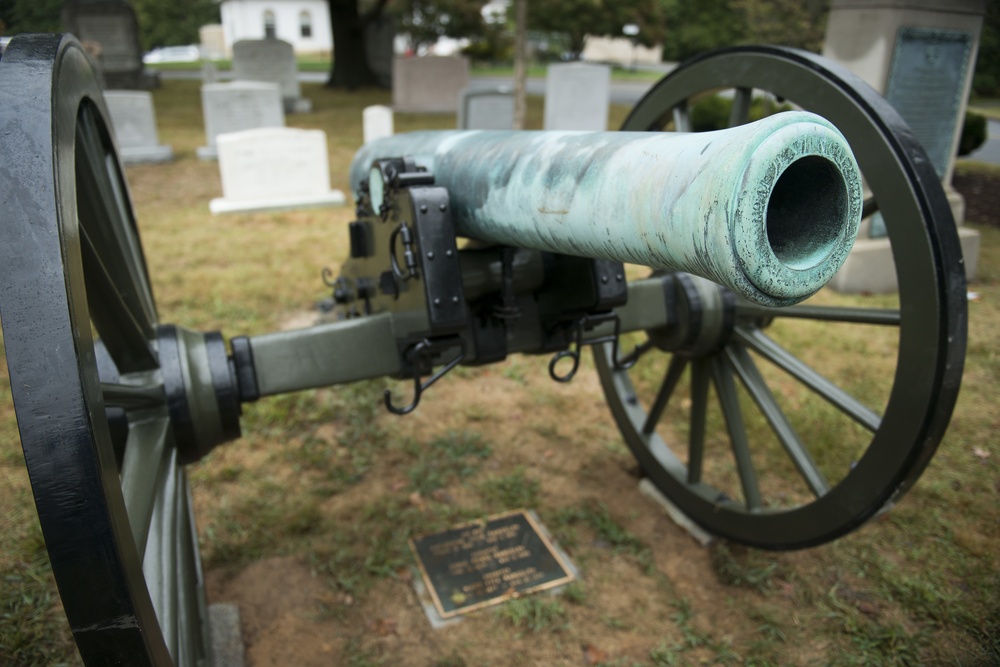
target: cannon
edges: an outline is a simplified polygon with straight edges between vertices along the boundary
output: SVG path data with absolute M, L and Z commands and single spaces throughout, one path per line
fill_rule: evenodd
M 93 65 L 73 37 L 37 35 L 15 37 L 0 60 L 0 315 L 23 451 L 53 570 L 75 640 L 86 664 L 195 665 L 210 660 L 201 565 L 185 466 L 240 435 L 240 404 L 275 394 L 384 376 L 406 380 L 402 390 L 385 395 L 386 409 L 403 415 L 417 408 L 428 389 L 458 364 L 490 364 L 514 353 L 547 354 L 551 378 L 568 382 L 578 370 L 583 347 L 590 346 L 611 413 L 646 476 L 692 520 L 713 534 L 764 549 L 804 548 L 844 535 L 893 503 L 918 479 L 943 435 L 959 390 L 965 347 L 965 281 L 954 221 L 931 164 L 898 115 L 861 81 L 813 54 L 776 47 L 744 47 L 717 51 L 688 61 L 652 88 L 627 117 L 621 135 L 473 134 L 406 135 L 366 146 L 351 167 L 358 214 L 347 230 L 351 252 L 339 276 L 325 274 L 337 307 L 334 320 L 308 329 L 230 338 L 159 322 L 128 191 Z M 894 332 L 897 367 L 883 405 L 874 408 L 814 370 L 779 334 L 784 326 L 816 322 Z M 860 217 L 880 212 L 891 240 L 899 289 L 899 308 L 858 308 L 800 301 L 819 290 L 848 252 Z M 773 380 L 778 373 L 783 390 L 808 394 L 857 430 L 862 444 L 848 469 L 830 470 L 812 452 Z M 761 492 L 760 432 L 748 427 L 754 410 L 803 492 L 775 498 Z M 711 135 L 689 134 L 693 104 L 720 89 L 733 95 L 730 131 Z M 658 426 L 688 384 L 688 442 L 669 442 Z M 798 111 L 749 125 L 750 101 L 761 91 L 791 102 Z M 714 389 L 731 449 L 721 452 L 707 448 L 709 390 Z M 717 457 L 727 458 L 728 475 L 709 475 Z

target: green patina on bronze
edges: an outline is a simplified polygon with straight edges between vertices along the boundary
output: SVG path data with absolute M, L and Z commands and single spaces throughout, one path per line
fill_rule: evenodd
M 352 188 L 356 191 L 376 158 L 409 156 L 434 173 L 436 183 L 448 188 L 459 234 L 471 238 L 580 256 L 602 258 L 692 273 L 731 287 L 749 300 L 768 305 L 791 305 L 815 293 L 836 273 L 854 244 L 862 207 L 861 179 L 855 160 L 843 136 L 826 120 L 807 112 L 787 112 L 736 128 L 709 133 L 553 132 L 459 131 L 419 132 L 384 138 L 365 145 L 355 157 L 350 171 Z

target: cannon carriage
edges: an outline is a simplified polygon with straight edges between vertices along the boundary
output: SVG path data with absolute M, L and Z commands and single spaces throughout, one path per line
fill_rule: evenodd
M 769 238 L 767 212 L 782 170 L 763 191 L 755 234 L 783 267 L 835 269 L 860 215 L 881 212 L 893 244 L 901 307 L 891 310 L 784 304 L 806 297 L 830 277 L 813 277 L 793 295 L 776 291 L 737 293 L 749 280 L 705 271 L 705 248 L 687 253 L 688 264 L 636 255 L 649 238 L 600 254 L 573 230 L 560 240 L 518 211 L 474 217 L 485 206 L 461 200 L 499 194 L 499 182 L 481 187 L 461 182 L 470 165 L 453 170 L 419 137 L 400 137 L 366 148 L 357 160 L 358 220 L 350 226 L 351 256 L 341 276 L 328 278 L 343 319 L 301 331 L 231 338 L 159 323 L 129 197 L 92 65 L 71 37 L 17 37 L 0 58 L 0 151 L 0 314 L 25 458 L 57 582 L 81 655 L 88 664 L 197 664 L 208 659 L 205 601 L 185 466 L 239 435 L 240 403 L 274 394 L 386 375 L 406 380 L 407 398 L 385 397 L 388 410 L 406 414 L 453 365 L 491 363 L 517 352 L 550 354 L 553 379 L 571 379 L 583 347 L 590 344 L 611 412 L 645 473 L 678 507 L 708 531 L 756 547 L 783 549 L 815 545 L 845 534 L 897 499 L 918 478 L 943 434 L 958 392 L 964 354 L 965 276 L 953 221 L 934 171 L 896 113 L 864 84 L 811 54 L 769 47 L 731 49 L 691 60 L 654 87 L 631 113 L 622 130 L 640 133 L 689 130 L 691 106 L 702 94 L 733 90 L 732 127 L 744 127 L 754 91 L 767 91 L 819 116 L 843 135 L 872 194 L 860 201 L 860 185 L 829 156 L 793 178 L 792 193 L 804 195 Z M 898 330 L 897 369 L 885 405 L 877 412 L 825 378 L 768 335 L 773 326 L 802 320 L 859 324 Z M 869 434 L 867 448 L 851 470 L 832 478 L 810 455 L 808 434 L 798 434 L 755 359 L 764 359 Z M 781 504 L 761 497 L 752 453 L 757 446 L 736 393 L 743 385 L 808 491 Z M 737 484 L 723 487 L 704 477 L 707 395 L 713 386 L 722 408 Z M 688 443 L 665 442 L 656 427 L 682 381 L 690 384 Z M 519 154 L 529 162 L 546 147 L 515 148 L 516 137 L 495 137 L 496 145 L 463 152 L 472 163 L 512 165 Z M 541 170 L 537 196 L 571 198 L 586 192 L 579 174 L 563 182 Z M 687 157 L 671 165 L 676 173 L 713 172 L 713 161 L 697 169 Z M 614 235 L 643 216 L 617 207 Z M 529 187 L 512 188 L 511 199 L 538 209 Z M 633 186 L 639 175 L 614 167 L 601 180 L 619 176 Z M 705 210 L 693 205 L 678 217 L 682 225 Z M 507 218 L 514 231 L 492 232 L 486 227 Z M 809 259 L 816 235 L 824 238 L 818 260 Z M 652 273 L 624 267 L 623 261 L 651 265 Z M 608 156 L 594 148 L 586 169 Z M 483 154 L 516 150 L 491 163 Z M 788 164 L 817 156 L 800 152 Z

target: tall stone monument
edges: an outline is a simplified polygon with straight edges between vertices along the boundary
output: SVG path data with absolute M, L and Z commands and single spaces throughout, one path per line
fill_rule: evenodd
M 65 29 L 74 34 L 85 46 L 90 45 L 88 52 L 94 55 L 103 76 L 105 87 L 111 89 L 145 89 L 156 87 L 159 81 L 156 75 L 145 71 L 136 15 L 130 4 L 124 0 L 70 0 L 63 6 L 62 19 Z
M 950 186 L 976 59 L 986 0 L 833 0 L 827 27 L 823 55 L 846 66 L 884 96 L 901 115 L 924 147 L 946 191 L 959 231 L 968 278 L 974 277 L 979 249 L 979 234 L 961 226 L 964 221 L 964 200 Z M 854 251 L 831 284 L 835 289 L 848 292 L 887 292 L 896 289 L 891 252 L 880 216 L 864 221 Z

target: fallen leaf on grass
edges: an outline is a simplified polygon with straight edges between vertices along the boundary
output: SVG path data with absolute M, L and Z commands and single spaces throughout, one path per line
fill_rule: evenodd
M 396 634 L 397 620 L 390 618 L 380 618 L 369 623 L 368 630 L 380 636 L 387 636 L 391 634 Z
M 452 502 L 452 496 L 447 492 L 443 489 L 436 489 L 431 492 L 431 497 L 436 501 L 442 503 L 448 504 Z
M 584 665 L 596 665 L 608 661 L 608 654 L 604 651 L 592 645 L 588 644 L 583 646 L 583 661 Z
M 983 461 L 987 460 L 990 456 L 990 452 L 984 449 L 977 446 L 972 448 L 973 455 Z

